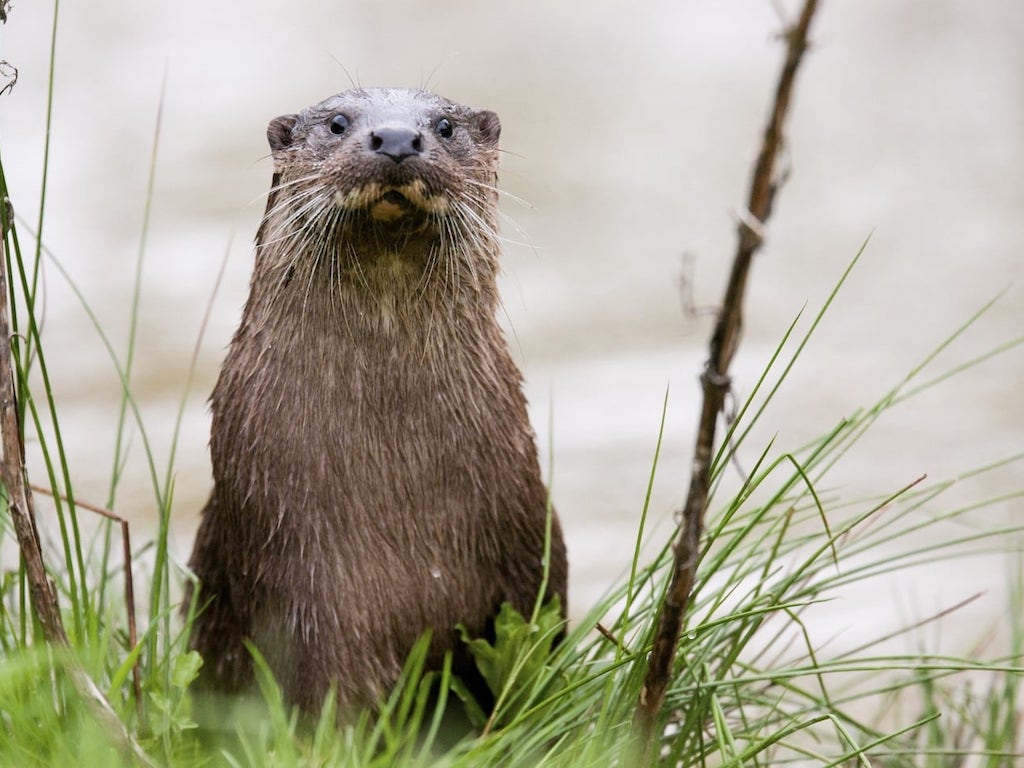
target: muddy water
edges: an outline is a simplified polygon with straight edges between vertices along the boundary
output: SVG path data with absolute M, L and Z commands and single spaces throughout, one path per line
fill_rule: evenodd
M 146 241 L 133 386 L 146 430 L 130 429 L 130 454 L 116 504 L 144 532 L 154 517 L 146 442 L 163 477 L 188 367 L 220 264 L 225 272 L 202 342 L 177 444 L 173 538 L 183 558 L 209 482 L 206 399 L 243 300 L 251 262 L 250 246 L 270 174 L 263 129 L 268 119 L 317 100 L 351 83 L 429 86 L 451 97 L 502 115 L 506 201 L 505 309 L 571 549 L 573 609 L 579 614 L 619 576 L 629 559 L 667 389 L 666 439 L 650 505 L 658 538 L 667 534 L 672 512 L 684 495 L 708 321 L 698 311 L 718 302 L 734 241 L 733 214 L 741 202 L 780 55 L 773 4 L 766 0 L 624 3 L 315 2 L 234 4 L 219 0 L 148 6 L 113 0 L 61 6 L 45 241 L 87 298 L 112 342 L 123 354 L 154 133 L 160 117 L 152 216 Z M 982 304 L 1004 293 L 985 318 L 937 363 L 936 374 L 1024 332 L 1024 47 L 1024 6 L 1015 0 L 825 3 L 798 91 L 786 161 L 790 172 L 753 275 L 735 383 L 745 394 L 800 308 L 813 315 L 867 238 L 865 254 L 784 388 L 749 441 L 747 464 L 775 434 L 781 448 L 794 448 L 880 396 Z M 1024 450 L 1024 354 L 1018 349 L 923 394 L 886 419 L 830 476 L 829 485 L 848 497 L 887 492 L 922 474 L 941 479 Z M 47 343 L 78 495 L 103 503 L 108 494 L 119 384 L 103 345 L 53 266 L 47 268 Z M 852 626 L 878 632 L 984 589 L 986 595 L 939 632 L 956 651 L 1003 611 L 1010 562 L 991 556 L 919 569 L 843 597 L 817 616 L 825 637 Z M 2 31 L 2 53 L 22 74 L 13 94 L 0 97 L 0 139 L 17 210 L 33 221 L 39 194 L 50 7 L 19 3 Z M 1019 464 L 956 487 L 950 504 L 1003 495 L 1023 487 Z M 1009 499 L 977 511 L 967 524 L 980 528 L 1024 522 L 1022 500 Z

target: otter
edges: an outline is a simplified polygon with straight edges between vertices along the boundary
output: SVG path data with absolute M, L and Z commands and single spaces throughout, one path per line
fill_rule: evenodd
M 190 562 L 200 590 L 190 644 L 204 659 L 198 686 L 213 693 L 232 694 L 253 688 L 253 662 L 245 640 L 261 651 L 290 705 L 316 713 L 334 688 L 340 712 L 377 705 L 398 678 L 411 647 L 427 630 L 432 633 L 426 664 L 437 669 L 451 651 L 457 672 L 473 676 L 472 664 L 455 629 L 461 623 L 472 636 L 487 636 L 502 602 L 529 616 L 538 597 L 566 602 L 567 562 L 563 537 L 542 479 L 519 372 L 497 321 L 499 253 L 497 186 L 499 119 L 494 112 L 469 108 L 425 91 L 357 88 L 269 123 L 274 176 L 257 237 L 249 295 L 211 397 L 213 489 L 202 515 Z

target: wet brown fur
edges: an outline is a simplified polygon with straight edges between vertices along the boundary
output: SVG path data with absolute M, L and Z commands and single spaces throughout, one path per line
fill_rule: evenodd
M 252 688 L 252 660 L 242 641 L 250 638 L 268 660 L 289 702 L 315 712 L 335 684 L 342 710 L 375 704 L 394 682 L 413 643 L 428 628 L 434 633 L 428 663 L 437 666 L 448 649 L 466 666 L 454 628 L 460 622 L 482 636 L 504 600 L 528 615 L 541 586 L 548 505 L 518 372 L 498 324 L 497 145 L 500 127 L 496 114 L 466 108 L 425 92 L 373 89 L 344 92 L 300 113 L 278 118 L 267 129 L 274 157 L 274 180 L 257 240 L 250 294 L 212 397 L 211 448 L 215 485 L 203 514 L 190 564 L 200 583 L 200 607 L 190 644 L 204 656 L 201 686 L 228 694 Z M 367 149 L 368 132 L 379 125 L 412 125 L 423 134 L 423 153 L 396 163 Z M 566 597 L 566 556 L 559 525 L 552 521 L 549 596 Z M 403 189 L 396 221 L 372 213 L 388 189 Z M 330 133 L 330 120 L 343 113 L 352 123 L 341 137 Z M 434 129 L 442 116 L 455 128 L 447 139 Z

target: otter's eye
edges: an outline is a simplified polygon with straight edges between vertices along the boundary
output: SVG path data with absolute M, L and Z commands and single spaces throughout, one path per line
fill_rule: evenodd
M 448 118 L 442 118 L 435 124 L 435 132 L 443 138 L 450 138 L 454 132 L 454 128 L 451 122 Z
M 333 134 L 338 135 L 342 135 L 348 130 L 350 123 L 347 117 L 341 113 L 333 117 L 330 122 L 330 129 Z

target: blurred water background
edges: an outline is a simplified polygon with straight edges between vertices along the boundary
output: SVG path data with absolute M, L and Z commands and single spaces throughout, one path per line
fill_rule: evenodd
M 579 616 L 620 576 L 630 560 L 667 387 L 669 391 L 664 448 L 651 502 L 655 544 L 670 536 L 672 513 L 685 496 L 709 318 L 686 310 L 718 303 L 735 243 L 733 214 L 741 204 L 781 57 L 779 4 L 761 0 L 499 2 L 248 2 L 197 0 L 161 4 L 106 0 L 60 4 L 45 242 L 83 292 L 115 346 L 124 353 L 155 128 L 161 115 L 152 210 L 142 270 L 137 354 L 131 380 L 158 467 L 165 468 L 190 361 L 220 265 L 227 258 L 184 413 L 175 464 L 173 549 L 183 561 L 210 484 L 207 399 L 247 289 L 252 243 L 271 172 L 264 132 L 268 119 L 306 106 L 352 84 L 427 86 L 451 98 L 501 115 L 507 246 L 503 290 L 511 341 L 525 373 L 535 423 L 570 547 L 572 612 Z M 793 449 L 879 397 L 989 299 L 1003 295 L 981 321 L 938 362 L 939 373 L 1024 333 L 1024 5 L 1017 0 L 835 0 L 823 4 L 797 88 L 786 159 L 790 171 L 752 275 L 744 339 L 733 370 L 739 396 L 748 392 L 788 326 L 805 305 L 812 316 L 867 238 L 864 257 L 745 451 L 748 466 L 769 439 Z M 922 475 L 944 479 L 1024 450 L 1024 354 L 1019 348 L 926 392 L 886 418 L 831 475 L 831 490 L 845 498 L 890 492 Z M 846 594 L 816 614 L 815 632 L 867 638 L 983 591 L 985 596 L 929 633 L 936 645 L 963 652 L 1007 611 L 1007 582 L 1019 560 L 981 555 L 917 569 Z M 46 343 L 77 495 L 102 504 L 107 498 L 119 397 L 118 376 L 78 301 L 52 265 L 46 268 Z M 52 4 L 16 2 L 0 35 L 0 56 L 20 69 L 14 92 L 0 98 L 0 138 L 17 213 L 34 222 L 40 190 Z M 1024 522 L 1020 462 L 957 487 L 934 510 L 1004 495 L 1009 497 L 969 516 L 952 533 Z M 141 432 L 136 426 L 115 507 L 133 520 L 136 542 L 152 534 L 155 510 Z

